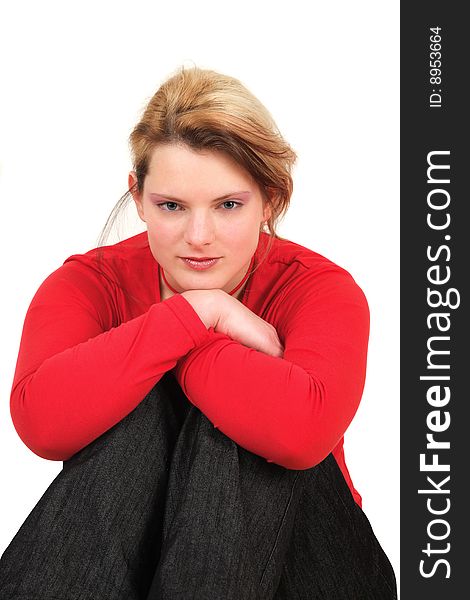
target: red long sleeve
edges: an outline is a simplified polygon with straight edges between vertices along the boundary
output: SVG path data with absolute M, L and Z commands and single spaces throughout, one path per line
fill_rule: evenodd
M 277 329 L 285 349 L 283 358 L 276 358 L 242 345 L 221 334 L 212 332 L 208 339 L 179 360 L 176 371 L 177 378 L 187 397 L 226 435 L 248 450 L 278 464 L 294 469 L 306 469 L 318 464 L 337 446 L 357 410 L 364 386 L 369 328 L 369 313 L 366 300 L 361 290 L 347 272 L 327 272 L 320 274 L 313 272 L 297 279 L 297 284 L 289 286 L 270 309 L 271 317 L 263 317 Z
M 26 315 L 11 396 L 11 414 L 14 425 L 23 442 L 37 455 L 51 460 L 65 460 L 110 428 L 132 411 L 166 372 L 175 366 L 178 359 L 205 339 L 209 333 L 197 314 L 183 296 L 176 295 L 163 302 L 151 305 L 147 312 L 115 327 L 112 326 L 112 295 L 108 295 L 93 270 L 86 270 L 77 263 L 66 263 L 46 279 L 34 296 Z

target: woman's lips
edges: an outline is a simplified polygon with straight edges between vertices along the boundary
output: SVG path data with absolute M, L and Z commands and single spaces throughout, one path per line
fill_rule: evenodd
M 182 259 L 186 265 L 195 270 L 205 270 L 210 268 L 218 262 L 219 258 L 215 258 L 210 260 L 193 260 L 185 258 Z

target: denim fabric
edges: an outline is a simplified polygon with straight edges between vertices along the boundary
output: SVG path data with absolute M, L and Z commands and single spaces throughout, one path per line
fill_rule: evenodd
M 304 471 L 287 470 L 243 449 L 217 429 L 188 401 L 172 374 L 168 373 L 127 417 L 68 460 L 20 528 L 0 560 L 0 600 L 317 600 L 392 600 L 397 598 L 394 572 L 363 512 L 356 504 L 332 454 L 319 465 Z

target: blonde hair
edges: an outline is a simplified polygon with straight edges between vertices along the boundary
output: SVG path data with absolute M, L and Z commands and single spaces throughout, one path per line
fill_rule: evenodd
M 271 206 L 271 216 L 261 229 L 267 228 L 270 238 L 283 239 L 275 232 L 276 225 L 288 209 L 293 188 L 292 168 L 297 158 L 296 154 L 282 136 L 268 110 L 238 79 L 207 69 L 196 67 L 186 68 L 182 66 L 162 84 L 148 103 L 140 120 L 134 128 L 129 139 L 133 166 L 137 176 L 137 188 L 141 193 L 154 147 L 160 144 L 181 143 L 195 150 L 208 150 L 224 152 L 247 170 L 259 186 L 265 201 Z M 121 208 L 132 196 L 132 187 L 120 200 L 111 213 L 100 236 L 98 246 L 101 245 Z

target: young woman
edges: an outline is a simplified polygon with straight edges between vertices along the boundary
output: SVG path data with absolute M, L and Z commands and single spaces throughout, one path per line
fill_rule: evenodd
M 39 286 L 26 315 L 11 396 L 11 415 L 19 436 L 32 451 L 45 459 L 64 461 L 64 467 L 21 527 L 0 561 L 0 598 L 206 599 L 283 598 L 356 600 L 397 598 L 393 570 L 361 509 L 361 497 L 352 484 L 344 459 L 343 436 L 359 405 L 365 379 L 369 323 L 368 307 L 364 294 L 347 271 L 313 251 L 276 235 L 275 225 L 289 207 L 295 153 L 283 139 L 267 110 L 238 80 L 209 70 L 183 68 L 158 88 L 130 137 L 134 170 L 129 175 L 129 190 L 110 217 L 114 217 L 131 196 L 147 231 L 119 242 L 70 257 Z

